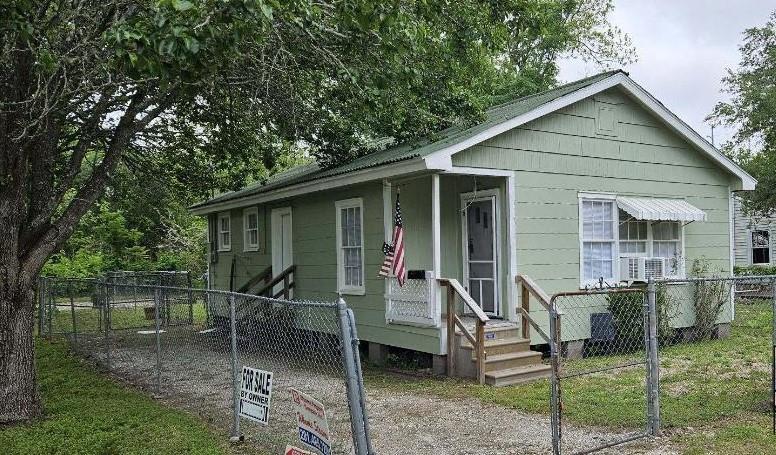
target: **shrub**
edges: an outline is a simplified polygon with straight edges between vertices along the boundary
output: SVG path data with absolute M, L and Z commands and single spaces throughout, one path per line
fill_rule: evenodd
M 734 276 L 749 276 L 772 275 L 776 275 L 776 266 L 734 266 Z
M 644 300 L 647 296 L 646 288 L 642 291 L 614 293 L 607 295 L 608 305 L 608 310 L 611 314 L 617 338 L 618 345 L 625 349 L 642 348 L 644 340 Z M 659 341 L 670 341 L 673 337 L 676 331 L 671 327 L 670 322 L 676 311 L 676 303 L 666 290 L 665 285 L 659 283 L 656 287 L 657 330 Z
M 722 280 L 696 282 L 693 287 L 693 302 L 695 313 L 695 329 L 694 338 L 700 340 L 708 339 L 712 336 L 717 320 L 725 305 L 729 302 L 730 294 L 730 282 Z M 719 278 L 722 273 L 718 270 L 713 270 L 709 263 L 705 258 L 694 260 L 691 272 L 692 276 L 698 278 Z

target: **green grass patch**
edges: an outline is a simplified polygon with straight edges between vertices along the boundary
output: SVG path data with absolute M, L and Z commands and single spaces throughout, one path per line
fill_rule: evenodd
M 53 333 L 72 333 L 75 323 L 75 330 L 79 333 L 95 333 L 105 329 L 102 321 L 105 316 L 102 309 L 83 305 L 74 309 L 67 305 L 62 305 L 54 308 L 52 313 L 53 317 L 51 323 Z M 111 328 L 116 329 L 154 327 L 155 323 L 153 305 L 149 306 L 129 306 L 125 307 L 115 306 L 111 308 Z M 180 303 L 170 305 L 169 319 L 172 324 L 188 322 L 191 310 L 194 325 L 203 325 L 206 320 L 205 304 L 201 301 L 195 301 L 190 310 L 189 305 Z M 166 313 L 163 309 L 159 316 L 164 326 Z M 146 307 L 151 309 L 150 320 L 146 315 Z
M 46 418 L 29 424 L 6 427 L 0 431 L 0 451 L 5 454 L 215 454 L 228 453 L 223 438 L 194 417 L 182 411 L 171 409 L 136 391 L 117 383 L 102 375 L 92 367 L 69 353 L 65 343 L 51 343 L 36 338 L 37 366 Z
M 723 339 L 675 345 L 661 348 L 661 408 L 662 428 L 675 435 L 674 439 L 691 453 L 776 453 L 776 438 L 771 434 L 770 412 L 770 377 L 772 316 L 770 302 L 738 303 L 736 318 L 732 325 L 731 336 Z M 579 425 L 592 425 L 618 429 L 641 429 L 646 423 L 645 377 L 643 365 L 562 379 L 564 420 Z M 451 379 L 403 377 L 367 367 L 365 377 L 366 387 L 390 389 L 398 391 L 435 394 L 444 397 L 471 397 L 524 412 L 542 414 L 549 414 L 549 384 L 547 380 L 501 388 L 480 385 L 467 381 Z M 636 358 L 632 353 L 616 356 L 594 357 L 573 362 L 571 369 L 580 371 L 624 363 Z

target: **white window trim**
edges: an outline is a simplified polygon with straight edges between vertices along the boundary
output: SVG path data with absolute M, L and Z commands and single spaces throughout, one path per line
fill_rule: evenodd
M 216 225 L 217 237 L 216 239 L 217 243 L 217 251 L 224 252 L 231 251 L 232 230 L 231 229 L 231 217 L 229 212 L 225 212 L 223 213 L 219 213 L 217 219 L 217 227 Z M 221 219 L 228 219 L 229 227 L 228 231 L 221 231 Z M 229 234 L 229 244 L 224 245 L 222 242 L 222 238 L 221 234 L 228 232 Z
M 583 205 L 582 201 L 603 201 L 614 202 L 615 215 L 614 216 L 614 231 L 615 245 L 613 249 L 613 276 L 614 284 L 620 283 L 620 255 L 619 216 L 619 208 L 616 203 L 617 194 L 613 193 L 578 192 L 578 222 L 579 254 L 579 270 L 580 288 L 584 288 L 598 285 L 598 280 L 586 280 L 584 272 Z M 686 276 L 685 233 L 685 227 L 683 223 L 679 222 L 679 247 L 680 253 L 678 269 L 677 275 L 666 275 L 667 278 L 683 278 Z M 649 222 L 647 233 L 648 238 L 647 243 L 647 257 L 653 257 L 654 253 L 653 226 L 654 222 Z M 625 254 L 625 256 L 640 256 L 637 254 Z M 751 233 L 748 238 L 751 244 Z M 749 251 L 751 259 L 751 245 Z
M 250 207 L 243 210 L 243 243 L 245 252 L 252 252 L 259 251 L 261 242 L 259 237 L 260 231 L 259 221 L 258 216 L 258 207 Z M 252 214 L 256 216 L 256 244 L 254 245 L 250 244 L 249 239 L 248 215 Z
M 337 274 L 338 292 L 342 294 L 353 295 L 365 295 L 365 256 L 364 219 L 363 198 L 353 198 L 344 200 L 335 201 L 336 235 L 337 261 Z M 344 252 L 342 246 L 342 236 L 341 209 L 358 207 L 360 215 L 361 261 L 361 286 L 345 285 L 344 266 Z
M 618 215 L 616 203 L 616 195 L 609 193 L 592 193 L 580 192 L 578 195 L 578 227 L 579 249 L 579 266 L 580 288 L 588 287 L 598 285 L 598 280 L 586 280 L 584 270 L 584 240 L 583 236 L 584 230 L 583 205 L 583 201 L 599 201 L 612 202 L 614 205 L 613 225 L 614 235 L 612 253 L 612 272 L 615 283 L 619 282 L 619 238 Z
M 747 240 L 749 265 L 756 267 L 760 266 L 763 267 L 768 267 L 774 263 L 773 254 L 773 243 L 771 237 L 772 233 L 770 229 L 761 227 L 756 227 L 754 228 L 747 229 Z M 763 231 L 767 232 L 769 237 L 768 241 L 769 259 L 770 261 L 767 263 L 753 263 L 753 253 L 752 234 L 756 231 Z

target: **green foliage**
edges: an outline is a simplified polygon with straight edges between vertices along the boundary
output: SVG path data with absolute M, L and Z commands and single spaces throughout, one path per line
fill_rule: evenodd
M 757 265 L 757 266 L 751 265 L 753 266 L 734 266 L 734 276 L 751 276 L 772 275 L 776 275 L 776 266 L 763 266 Z
M 644 345 L 645 326 L 644 321 L 644 306 L 647 293 L 645 291 L 612 293 L 607 295 L 608 309 L 612 316 L 619 346 L 625 349 L 642 349 Z M 670 341 L 676 332 L 671 326 L 671 319 L 677 312 L 678 302 L 669 295 L 664 284 L 657 284 L 656 289 L 657 329 L 659 341 Z
M 711 338 L 714 334 L 716 323 L 725 305 L 729 304 L 731 283 L 719 280 L 715 281 L 697 281 L 693 286 L 693 305 L 695 314 L 694 339 L 703 340 Z M 712 269 L 710 263 L 704 258 L 694 260 L 691 271 L 691 276 L 701 278 L 709 278 L 720 277 L 721 273 Z
M 744 43 L 739 47 L 741 58 L 738 68 L 729 71 L 723 82 L 725 89 L 731 96 L 731 101 L 718 103 L 710 117 L 713 121 L 731 126 L 737 129 L 736 134 L 731 142 L 725 145 L 726 152 L 736 160 L 752 175 L 759 180 L 755 191 L 742 193 L 745 210 L 755 215 L 766 216 L 776 209 L 776 130 L 776 59 L 776 11 L 763 26 L 750 28 L 744 31 Z
M 79 454 L 200 454 L 217 454 L 228 453 L 226 447 L 218 441 L 225 438 L 213 433 L 205 424 L 182 411 L 170 409 L 138 392 L 110 380 L 70 354 L 65 345 L 36 340 L 37 368 L 47 415 L 45 419 L 27 424 L 4 428 L 0 433 L 0 444 L 5 455 Z

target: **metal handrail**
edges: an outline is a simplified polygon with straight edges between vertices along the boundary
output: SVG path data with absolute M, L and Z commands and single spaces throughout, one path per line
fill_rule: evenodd
M 476 365 L 479 384 L 484 384 L 485 378 L 484 362 L 486 357 L 484 328 L 486 322 L 491 320 L 456 279 L 444 278 L 438 278 L 438 284 L 447 287 L 447 367 L 448 375 L 453 375 L 455 368 L 455 327 L 460 328 L 461 332 L 473 346 L 476 353 Z M 455 308 L 455 299 L 456 295 L 469 307 L 476 317 L 476 325 L 475 334 L 471 333 L 457 314 Z

